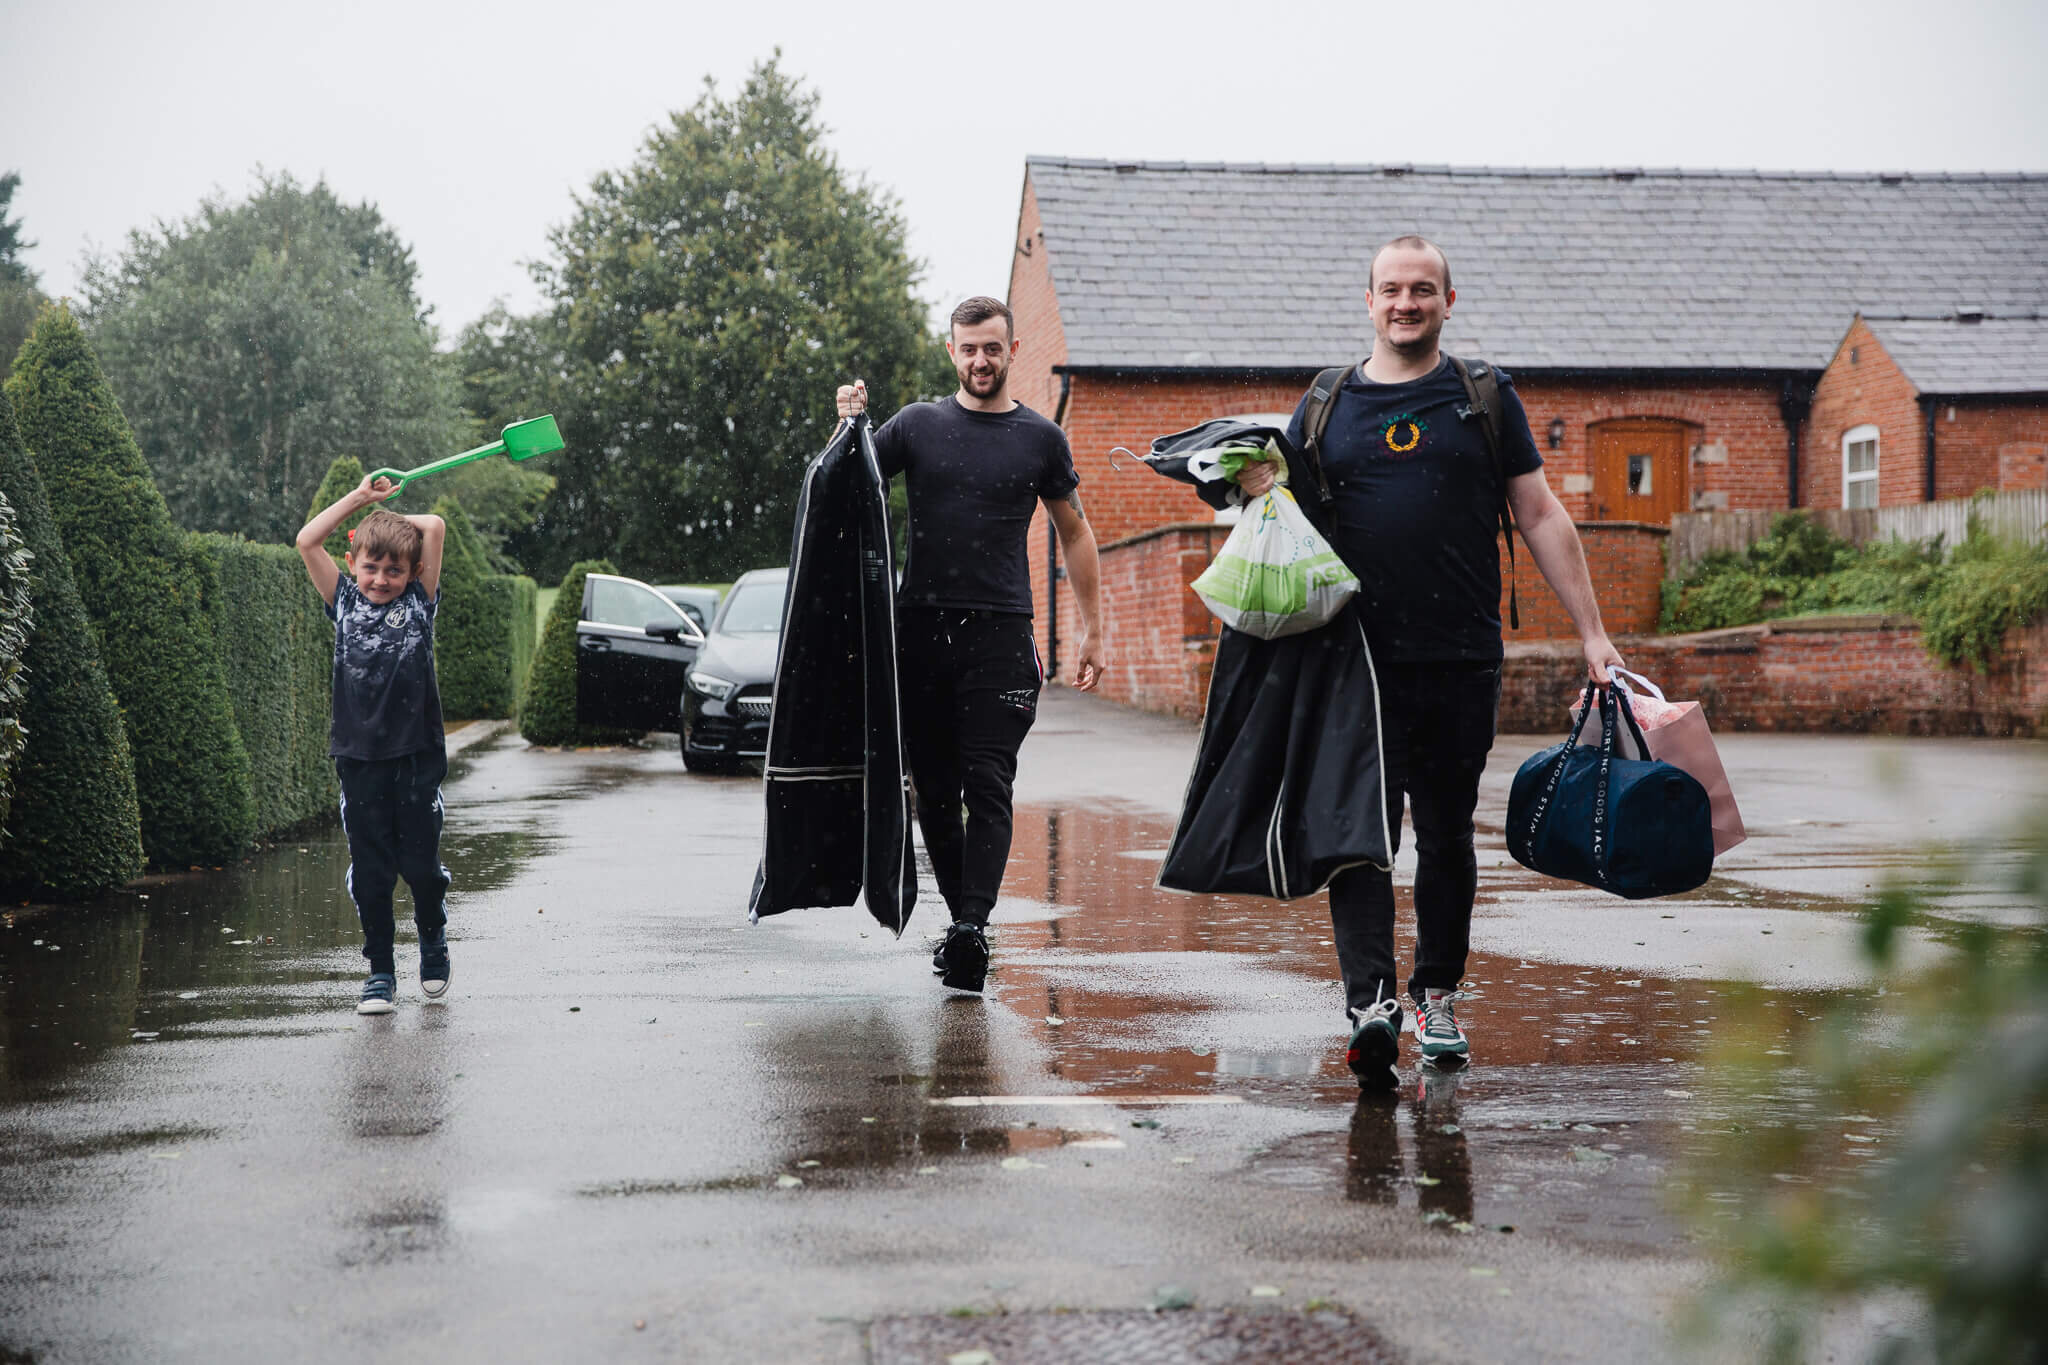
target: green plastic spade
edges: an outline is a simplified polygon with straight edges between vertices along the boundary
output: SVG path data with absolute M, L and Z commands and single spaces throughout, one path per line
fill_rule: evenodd
M 410 482 L 451 469 L 472 461 L 502 454 L 516 461 L 565 449 L 555 418 L 551 414 L 506 425 L 497 441 L 405 471 L 392 468 L 382 468 L 371 472 L 370 479 L 389 478 L 399 485 L 389 496 L 396 499 Z

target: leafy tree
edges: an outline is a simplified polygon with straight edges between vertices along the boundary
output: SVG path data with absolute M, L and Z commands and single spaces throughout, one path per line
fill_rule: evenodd
M 20 537 L 33 559 L 28 584 L 35 606 L 35 628 L 23 659 L 27 690 L 20 717 L 27 743 L 12 771 L 16 801 L 0 841 L 0 893 L 80 900 L 132 879 L 143 867 L 135 782 L 128 742 L 39 472 L 20 439 L 11 402 L 0 389 L 0 492 L 14 506 Z
M 584 726 L 577 721 L 576 626 L 580 613 L 586 576 L 591 572 L 611 574 L 618 572 L 608 560 L 575 563 L 565 577 L 545 622 L 520 707 L 520 732 L 531 743 L 545 745 L 611 743 L 629 737 L 625 732 Z
M 491 438 L 508 423 L 558 410 L 564 386 L 563 365 L 552 316 L 513 317 L 499 305 L 462 331 L 456 352 L 464 405 L 479 426 L 479 440 Z M 522 563 L 510 543 L 530 538 L 541 510 L 557 481 L 551 470 L 559 456 L 530 462 L 491 460 L 474 462 L 449 473 L 446 486 L 467 510 L 496 572 L 517 572 Z
M 19 252 L 36 244 L 21 239 L 21 219 L 8 220 L 6 216 L 14 192 L 21 182 L 18 172 L 0 173 L 0 372 L 8 366 L 32 324 L 36 313 L 45 299 L 38 287 L 38 274 L 21 261 Z
M 37 244 L 21 238 L 21 219 L 9 221 L 6 216 L 14 193 L 21 183 L 21 177 L 15 170 L 0 174 L 0 279 L 35 284 L 37 276 L 20 259 L 20 252 Z
M 551 236 L 554 260 L 537 271 L 554 304 L 546 324 L 499 339 L 497 360 L 525 350 L 539 385 L 559 350 L 559 416 L 569 448 L 553 462 L 558 481 L 534 533 L 515 542 L 524 561 L 547 569 L 601 553 L 614 556 L 640 577 L 719 580 L 786 558 L 801 472 L 833 427 L 832 389 L 858 372 L 884 411 L 915 396 L 931 350 L 902 219 L 888 196 L 844 173 L 824 144 L 816 97 L 769 60 L 728 101 L 709 85 L 695 105 L 652 134 L 630 167 L 598 176 L 571 221 Z
M 353 454 L 368 466 L 409 466 L 460 450 L 470 427 L 462 416 L 453 364 L 435 351 L 437 337 L 415 292 L 412 254 L 371 204 L 344 205 L 323 182 L 305 189 L 288 175 L 259 175 L 255 193 L 242 203 L 208 199 L 191 219 L 132 234 L 119 259 L 91 261 L 84 282 L 87 326 L 176 521 L 190 529 L 229 531 L 272 542 L 287 541 L 323 467 L 338 454 Z
M 120 703 L 134 762 L 144 848 L 151 860 L 166 865 L 217 863 L 240 855 L 252 838 L 256 819 L 248 757 L 235 722 L 213 633 L 200 598 L 200 578 L 193 552 L 172 521 L 81 327 L 61 303 L 42 311 L 6 386 L 19 416 L 23 439 L 33 451 L 116 697 Z
M 342 455 L 334 460 L 313 496 L 305 518 L 307 522 L 361 484 L 366 471 L 353 455 Z M 344 519 L 324 544 L 331 556 L 339 561 L 348 552 L 348 535 L 374 508 L 366 507 Z

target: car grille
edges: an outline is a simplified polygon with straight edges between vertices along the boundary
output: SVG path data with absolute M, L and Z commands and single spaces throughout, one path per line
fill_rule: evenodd
M 733 705 L 733 712 L 741 718 L 753 720 L 764 720 L 769 717 L 772 707 L 772 695 L 746 695 L 736 699 Z

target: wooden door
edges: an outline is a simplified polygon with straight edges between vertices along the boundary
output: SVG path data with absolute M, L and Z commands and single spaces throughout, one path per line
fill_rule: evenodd
M 1668 526 L 1674 512 L 1691 510 L 1688 478 L 1690 438 L 1685 424 L 1661 419 L 1626 419 L 1599 424 L 1592 429 L 1594 519 L 1605 521 L 1634 521 Z

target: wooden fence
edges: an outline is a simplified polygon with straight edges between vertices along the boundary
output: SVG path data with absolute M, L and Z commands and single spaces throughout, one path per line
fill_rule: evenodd
M 1927 540 L 1939 535 L 1949 547 L 1963 541 L 1972 515 L 1995 535 L 2038 543 L 2048 538 L 2048 490 L 2031 490 L 1960 499 L 1868 509 L 1804 508 L 1813 519 L 1857 546 L 1884 539 Z M 1782 509 L 1675 514 L 1667 547 L 1666 574 L 1683 577 L 1708 554 L 1724 550 L 1740 553 L 1765 536 Z

